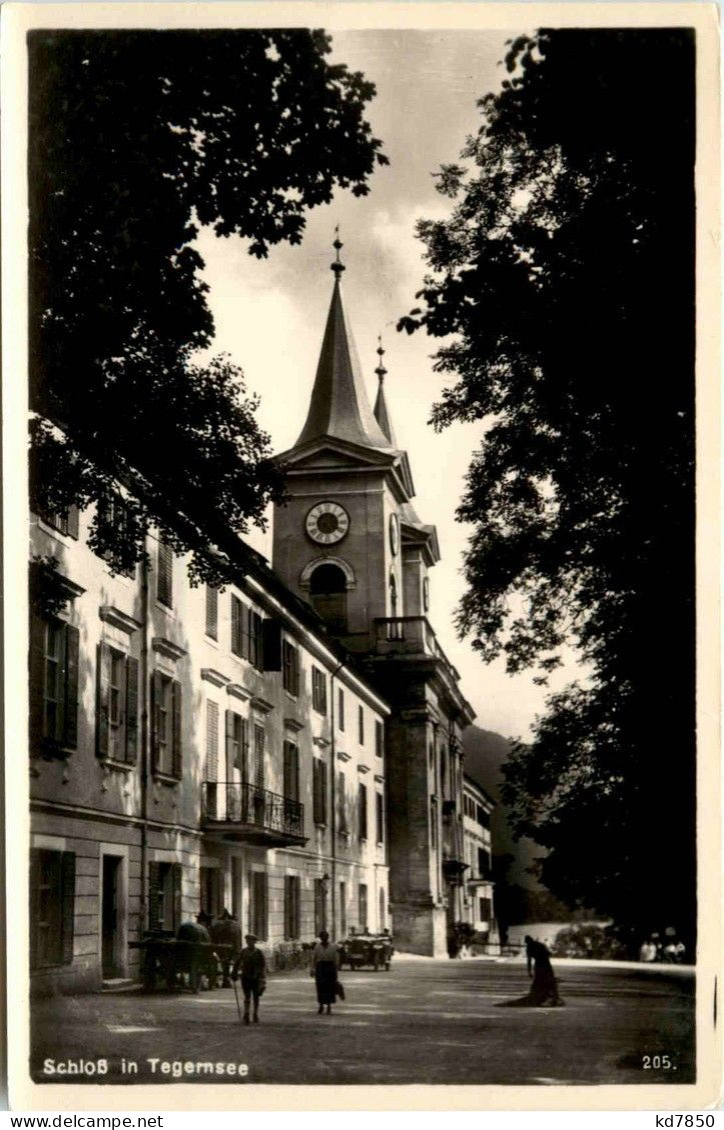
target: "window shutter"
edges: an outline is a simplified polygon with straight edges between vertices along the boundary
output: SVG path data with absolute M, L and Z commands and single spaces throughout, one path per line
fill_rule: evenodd
M 251 609 L 241 602 L 239 602 L 239 613 L 241 637 L 241 656 L 247 660 L 251 660 Z
M 31 848 L 30 855 L 29 901 L 29 922 L 30 936 L 29 940 L 30 946 L 29 953 L 31 970 L 38 966 L 38 934 L 39 902 L 40 874 L 40 850 Z
M 139 664 L 138 660 L 129 656 L 126 661 L 126 713 L 125 736 L 125 758 L 128 763 L 135 764 L 138 756 L 138 684 Z
M 249 748 L 249 724 L 247 719 L 242 718 L 240 724 L 241 733 L 240 740 L 240 762 L 236 767 L 241 770 L 242 780 L 245 784 L 248 780 Z
M 29 663 L 30 724 L 29 731 L 31 756 L 38 756 L 41 752 L 43 733 L 44 689 L 45 684 L 44 665 L 44 650 L 46 621 L 33 613 L 30 618 Z
M 65 748 L 76 749 L 78 742 L 78 672 L 79 650 L 79 629 L 67 624 L 65 634 L 65 650 L 66 654 L 65 675 L 65 698 L 63 742 Z
M 106 758 L 109 754 L 109 689 L 110 679 L 111 649 L 107 643 L 102 642 L 98 644 L 97 675 L 98 692 L 97 697 L 97 756 Z
M 218 782 L 218 704 L 207 699 L 206 706 L 206 769 L 205 780 L 212 782 Z
M 181 863 L 172 863 L 172 870 L 173 908 L 173 929 L 175 934 L 181 924 L 182 916 L 182 878 L 183 868 Z
M 293 797 L 295 801 L 299 802 L 300 798 L 300 766 L 299 749 L 296 745 L 293 747 L 292 760 L 292 778 L 294 788 Z
M 173 553 L 169 545 L 159 539 L 158 549 L 157 599 L 168 607 L 173 607 Z
M 227 782 L 233 781 L 233 769 L 237 768 L 237 763 L 238 756 L 235 748 L 236 742 L 236 725 L 235 721 L 236 715 L 232 710 L 226 709 L 225 714 L 225 778 Z
M 160 879 L 160 863 L 153 861 L 148 864 L 148 882 L 149 886 L 148 897 L 148 927 L 149 931 L 155 931 L 159 930 L 161 925 L 158 917 L 159 905 Z
M 241 603 L 233 594 L 230 596 L 231 614 L 231 649 L 233 653 L 239 656 L 243 655 L 241 624 Z
M 264 671 L 280 671 L 282 663 L 282 647 L 281 626 L 278 621 L 268 618 L 262 622 L 262 667 Z
M 74 924 L 75 894 L 75 852 L 62 852 L 61 861 L 61 924 L 62 964 L 72 964 L 73 956 Z
M 173 768 L 172 772 L 174 777 L 181 780 L 182 774 L 182 750 L 181 727 L 182 688 L 179 680 L 174 680 L 172 684 L 172 727 L 173 745 L 172 762 Z
M 67 531 L 68 535 L 77 540 L 79 536 L 79 510 L 77 505 L 71 504 L 68 509 L 67 524 Z
M 159 717 L 162 689 L 160 672 L 154 670 L 151 680 L 151 773 L 157 773 L 159 766 Z
M 283 794 L 285 798 L 290 798 L 291 769 L 291 754 L 290 743 L 285 740 L 283 744 Z
M 206 587 L 206 634 L 212 639 L 217 640 L 218 636 L 218 590 L 207 584 Z

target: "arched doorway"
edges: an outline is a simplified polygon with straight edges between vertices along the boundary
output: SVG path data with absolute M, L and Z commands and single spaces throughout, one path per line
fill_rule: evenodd
M 338 565 L 331 563 L 324 563 L 317 566 L 311 574 L 309 585 L 310 601 L 316 612 L 326 623 L 331 631 L 343 634 L 347 632 L 347 579 L 345 573 Z

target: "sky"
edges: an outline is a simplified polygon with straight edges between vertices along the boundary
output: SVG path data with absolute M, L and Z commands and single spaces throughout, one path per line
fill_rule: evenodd
M 391 165 L 373 173 L 368 196 L 360 199 L 339 190 L 332 202 L 309 213 L 301 247 L 278 246 L 262 261 L 249 256 L 246 243 L 237 237 L 219 238 L 204 228 L 196 241 L 206 265 L 202 276 L 211 288 L 207 299 L 216 324 L 212 353 L 225 352 L 244 370 L 248 391 L 260 394 L 259 423 L 269 432 L 275 452 L 293 446 L 306 418 L 331 293 L 334 228 L 339 224 L 346 270 L 342 278 L 343 298 L 372 404 L 376 393 L 377 337 L 381 333 L 387 371 L 385 394 L 399 446 L 408 451 L 416 490 L 414 505 L 422 521 L 437 525 L 443 559 L 431 573 L 431 621 L 443 649 L 460 672 L 462 690 L 477 713 L 477 725 L 513 737 L 528 738 L 535 715 L 543 711 L 546 695 L 578 674 L 572 661 L 557 672 L 547 690 L 533 684 L 533 672 L 507 676 L 502 659 L 485 666 L 466 641 L 458 640 L 452 619 L 464 586 L 460 570 L 470 529 L 455 521 L 455 509 L 463 489 L 465 472 L 482 435 L 483 423 L 456 424 L 437 435 L 428 423 L 431 409 L 445 384 L 433 370 L 431 355 L 440 343 L 420 331 L 412 336 L 395 332 L 396 321 L 413 307 L 425 272 L 422 243 L 415 236 L 415 220 L 448 216 L 453 203 L 436 192 L 434 174 L 441 164 L 457 161 L 466 138 L 480 126 L 477 100 L 489 91 L 497 91 L 506 73 L 502 63 L 511 31 L 335 31 L 331 61 L 344 62 L 374 82 L 378 93 L 366 112 L 375 136 L 380 138 Z M 270 559 L 271 536 L 254 533 L 248 540 Z

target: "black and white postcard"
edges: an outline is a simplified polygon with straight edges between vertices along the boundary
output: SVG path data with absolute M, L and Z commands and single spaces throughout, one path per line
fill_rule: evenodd
M 718 575 L 718 30 L 713 4 L 7 4 L 3 8 L 5 634 L 11 1100 L 15 1109 L 399 1107 L 437 1108 L 702 1109 L 718 1100 L 721 1065 L 717 987 L 721 948 Z

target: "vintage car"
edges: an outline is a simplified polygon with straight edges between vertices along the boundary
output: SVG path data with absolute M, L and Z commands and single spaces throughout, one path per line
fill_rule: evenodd
M 388 935 L 382 934 L 376 935 L 359 933 L 350 935 L 343 941 L 338 943 L 340 968 L 347 966 L 351 969 L 359 968 L 365 966 L 371 966 L 375 972 L 382 968 L 389 972 L 393 951 L 392 938 Z

